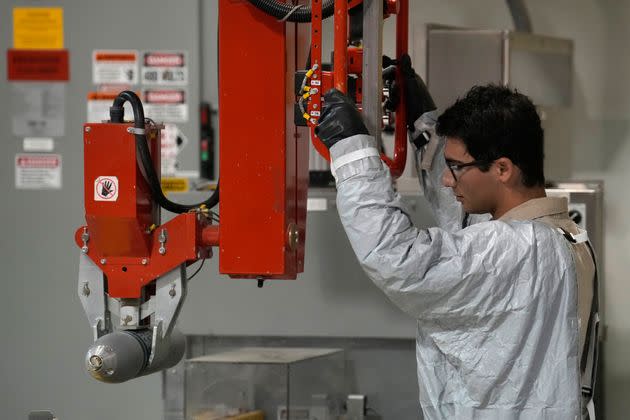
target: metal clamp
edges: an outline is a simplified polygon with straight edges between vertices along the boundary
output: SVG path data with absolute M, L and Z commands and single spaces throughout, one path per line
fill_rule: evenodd
M 146 130 L 144 128 L 129 127 L 127 128 L 127 132 L 128 132 L 135 135 L 144 135 L 146 134 Z

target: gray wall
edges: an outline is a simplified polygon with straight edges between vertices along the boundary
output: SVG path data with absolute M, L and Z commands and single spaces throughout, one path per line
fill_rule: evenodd
M 1 194 L 3 198 L 0 247 L 4 277 L 0 316 L 7 326 L 0 352 L 2 418 L 21 419 L 30 409 L 50 407 L 63 419 L 158 419 L 162 411 L 159 375 L 122 385 L 110 386 L 95 383 L 82 372 L 81 361 L 91 336 L 75 292 L 77 269 L 77 251 L 70 239 L 75 227 L 82 223 L 82 156 L 80 127 L 85 117 L 85 95 L 90 88 L 90 53 L 93 48 L 188 48 L 192 55 L 197 48 L 198 13 L 196 1 L 168 2 L 79 1 L 61 0 L 54 3 L 64 7 L 66 27 L 65 42 L 71 53 L 71 80 L 67 89 L 66 136 L 56 141 L 56 151 L 64 157 L 63 187 L 62 191 L 30 192 L 14 191 L 13 158 L 21 148 L 21 140 L 13 136 L 10 129 L 10 108 L 6 99 L 0 106 Z M 630 333 L 629 314 L 630 288 L 625 280 L 628 271 L 627 254 L 630 226 L 625 215 L 630 203 L 625 188 L 630 178 L 630 58 L 626 53 L 630 30 L 630 6 L 629 2 L 570 0 L 544 1 L 527 1 L 535 32 L 573 39 L 575 43 L 574 107 L 570 112 L 561 112 L 550 122 L 546 133 L 557 133 L 561 140 L 550 152 L 569 166 L 572 177 L 605 179 L 606 185 L 606 243 L 605 288 L 608 331 L 606 349 L 607 419 L 624 418 L 630 407 L 627 397 L 630 393 Z M 410 5 L 415 67 L 422 74 L 425 67 L 423 45 L 424 24 L 432 22 L 471 27 L 512 28 L 512 22 L 503 1 L 413 0 Z M 13 5 L 43 4 L 35 1 L 5 2 L 0 3 L 0 43 L 3 55 L 11 40 L 11 9 Z M 0 96 L 7 99 L 10 92 L 6 79 L 6 68 L 0 68 Z M 141 29 L 128 36 L 114 20 L 140 25 Z M 197 137 L 192 125 L 188 134 L 191 140 Z M 213 89 L 204 83 L 204 98 Z M 209 280 L 213 273 L 205 271 L 204 277 Z
M 188 49 L 193 63 L 190 67 L 191 88 L 191 123 L 180 126 L 192 143 L 198 136 L 196 113 L 198 99 L 198 5 L 196 1 L 174 2 L 166 1 L 82 0 L 61 0 L 53 2 L 3 0 L 0 4 L 0 49 L 3 56 L 12 43 L 12 6 L 60 6 L 64 8 L 65 46 L 70 52 L 70 78 L 66 93 L 66 135 L 55 142 L 55 153 L 63 154 L 63 188 L 58 191 L 15 191 L 14 186 L 14 155 L 22 149 L 22 139 L 12 136 L 10 113 L 10 87 L 6 80 L 5 59 L 0 67 L 0 97 L 4 98 L 0 107 L 0 163 L 2 205 L 1 216 L 1 265 L 4 271 L 0 315 L 6 326 L 0 349 L 0 419 L 25 419 L 31 409 L 50 408 L 62 419 L 161 419 L 162 405 L 159 374 L 118 386 L 100 384 L 88 377 L 82 367 L 84 354 L 91 341 L 91 334 L 76 293 L 78 250 L 73 242 L 73 232 L 84 222 L 83 203 L 82 125 L 86 117 L 86 94 L 93 89 L 91 75 L 91 54 L 93 49 Z M 191 165 L 197 162 L 194 144 L 189 147 Z

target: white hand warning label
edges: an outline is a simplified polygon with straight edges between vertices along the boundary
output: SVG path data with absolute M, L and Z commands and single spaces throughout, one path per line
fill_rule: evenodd
M 95 179 L 94 186 L 94 201 L 117 201 L 119 191 L 119 187 L 118 178 L 115 176 L 101 176 Z

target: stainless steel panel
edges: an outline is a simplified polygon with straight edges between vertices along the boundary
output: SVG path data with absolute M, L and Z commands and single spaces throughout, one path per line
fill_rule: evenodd
M 508 85 L 531 97 L 535 105 L 554 106 L 569 106 L 572 99 L 572 67 L 573 43 L 569 40 L 531 34 L 508 31 L 447 28 L 442 26 L 429 25 L 427 37 L 427 76 L 429 89 L 436 100 L 436 104 L 442 109 L 451 104 L 459 97 L 465 94 L 472 86 L 490 83 Z
M 464 31 L 449 29 L 430 29 L 427 38 L 427 84 L 438 108 L 442 110 L 454 103 L 457 98 L 464 96 L 471 86 L 490 83 L 501 83 L 503 78 L 502 74 L 503 58 L 503 41 L 496 31 Z

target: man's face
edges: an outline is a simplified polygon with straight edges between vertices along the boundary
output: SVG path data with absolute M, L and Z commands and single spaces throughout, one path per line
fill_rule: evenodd
M 458 167 L 455 165 L 463 165 L 475 162 L 475 160 L 468 152 L 464 143 L 460 139 L 447 137 L 444 155 L 447 165 L 442 175 L 442 181 L 443 185 L 452 189 L 458 201 L 462 203 L 464 210 L 469 213 L 492 213 L 496 207 L 499 182 L 495 177 L 493 171 L 482 172 L 477 164 L 468 166 Z

